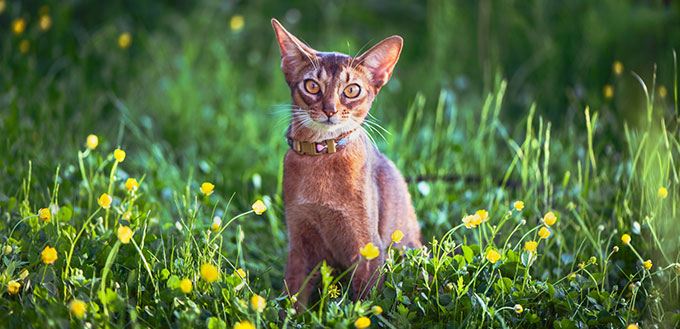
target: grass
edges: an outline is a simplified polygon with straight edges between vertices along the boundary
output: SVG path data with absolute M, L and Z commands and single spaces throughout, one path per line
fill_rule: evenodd
M 353 271 L 318 265 L 321 281 L 315 298 L 306 311 L 295 312 L 282 284 L 287 245 L 281 193 L 282 155 L 288 150 L 282 136 L 289 114 L 280 110 L 288 101 L 288 90 L 278 69 L 278 55 L 272 36 L 271 47 L 247 58 L 262 69 L 254 76 L 231 48 L 245 41 L 240 30 L 230 30 L 229 22 L 206 21 L 212 8 L 200 8 L 185 17 L 167 15 L 173 33 L 162 29 L 134 32 L 130 48 L 121 49 L 116 43 L 122 26 L 112 23 L 88 31 L 87 42 L 66 48 L 63 54 L 44 55 L 69 34 L 59 23 L 68 10 L 52 7 L 55 25 L 44 33 L 34 24 L 23 35 L 5 35 L 1 66 L 0 121 L 0 244 L 3 254 L 0 266 L 0 309 L 8 327 L 187 327 L 230 328 L 247 322 L 259 328 L 352 327 L 365 316 L 374 328 L 433 327 L 553 327 L 558 328 L 650 326 L 680 327 L 680 264 L 677 220 L 680 146 L 676 82 L 661 97 L 655 78 L 612 74 L 616 90 L 625 83 L 635 83 L 644 105 L 632 102 L 627 113 L 638 113 L 634 120 L 612 125 L 608 106 L 615 106 L 619 93 L 596 108 L 575 102 L 564 106 L 577 107 L 573 120 L 548 120 L 541 102 L 530 103 L 519 112 L 505 113 L 509 83 L 500 74 L 490 79 L 488 91 L 465 96 L 474 100 L 461 103 L 460 91 L 447 88 L 414 93 L 402 104 L 391 99 L 404 97 L 394 82 L 385 88 L 371 112 L 387 131 L 373 130 L 377 145 L 407 177 L 427 247 L 419 250 L 391 250 L 383 269 L 385 288 L 372 290 L 369 299 L 354 303 L 347 294 Z M 460 220 L 484 208 L 489 219 L 470 229 Z M 43 249 L 55 247 L 58 259 L 46 265 Z M 31 37 L 30 51 L 22 54 L 14 45 Z M 268 209 L 258 216 L 250 206 L 261 199 Z M 128 226 L 134 234 L 127 244 L 118 228 Z M 88 134 L 98 135 L 98 145 L 92 149 L 85 144 Z M 548 227 L 542 219 L 551 210 L 558 220 Z M 204 181 L 216 185 L 210 196 L 200 190 Z M 128 177 L 139 181 L 134 193 L 126 187 Z M 109 208 L 99 200 L 105 192 L 113 197 Z M 122 162 L 113 155 L 118 147 L 127 153 Z M 536 252 L 524 250 L 528 241 L 537 241 Z M 39 213 L 45 207 L 51 220 L 40 220 Z M 549 229 L 549 237 L 538 236 L 542 227 Z M 629 245 L 622 241 L 623 234 L 632 236 Z M 602 93 L 599 85 L 587 93 Z

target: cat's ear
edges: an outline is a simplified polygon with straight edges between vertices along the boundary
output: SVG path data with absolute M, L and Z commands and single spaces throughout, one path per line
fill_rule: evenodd
M 399 36 L 395 35 L 387 38 L 374 46 L 359 57 L 357 61 L 369 70 L 372 76 L 372 81 L 374 86 L 379 89 L 390 79 L 394 67 L 398 60 L 403 44 L 403 39 Z
M 284 73 L 294 72 L 295 68 L 307 61 L 312 60 L 313 57 L 316 57 L 316 51 L 306 45 L 285 29 L 276 19 L 272 18 L 271 22 L 279 44 L 282 57 L 281 67 Z

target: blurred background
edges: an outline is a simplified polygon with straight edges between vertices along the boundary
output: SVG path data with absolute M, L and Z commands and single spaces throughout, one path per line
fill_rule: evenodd
M 83 150 L 86 135 L 97 134 L 106 153 L 119 146 L 130 155 L 122 170 L 150 176 L 145 183 L 151 201 L 172 197 L 171 191 L 197 181 L 212 181 L 225 198 L 236 192 L 236 200 L 247 206 L 254 197 L 264 195 L 278 198 L 287 114 L 280 109 L 291 100 L 279 66 L 280 56 L 269 20 L 275 16 L 287 29 L 316 49 L 338 51 L 354 55 L 392 34 L 404 36 L 405 46 L 393 77 L 376 101 L 372 113 L 394 135 L 376 139 L 379 145 L 404 171 L 406 178 L 442 173 L 496 175 L 488 181 L 491 188 L 512 160 L 509 152 L 485 156 L 465 154 L 466 131 L 474 131 L 487 96 L 505 87 L 499 116 L 507 130 L 499 126 L 505 138 L 521 138 L 531 104 L 535 104 L 535 116 L 552 123 L 553 140 L 583 136 L 585 105 L 600 113 L 598 155 L 619 151 L 623 124 L 636 124 L 645 114 L 645 98 L 640 85 L 631 72 L 636 72 L 650 87 L 658 113 L 675 117 L 673 50 L 680 42 L 680 5 L 674 1 L 651 0 L 549 1 L 534 0 L 428 1 L 383 0 L 305 1 L 78 1 L 0 1 L 0 198 L 17 195 L 31 159 L 36 181 L 49 182 L 60 163 L 65 187 L 78 176 L 76 150 Z M 452 128 L 444 145 L 428 154 L 405 148 L 399 137 L 410 110 L 415 114 L 415 124 L 433 122 L 433 126 L 408 127 L 420 135 L 415 144 L 430 145 L 436 133 L 436 113 L 459 120 L 455 125 L 467 125 L 463 132 Z M 443 160 L 464 163 L 443 168 L 434 162 Z M 557 145 L 556 162 L 560 162 L 559 151 L 569 147 Z M 485 172 L 479 173 L 479 162 L 487 162 Z M 492 137 L 487 152 L 496 152 Z M 49 199 L 44 187 L 35 192 Z M 583 148 L 572 152 L 583 157 Z

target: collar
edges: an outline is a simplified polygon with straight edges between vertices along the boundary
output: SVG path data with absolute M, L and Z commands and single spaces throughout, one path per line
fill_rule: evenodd
M 310 142 L 297 140 L 287 136 L 287 143 L 294 152 L 300 155 L 316 155 L 336 153 L 344 148 L 348 142 L 350 134 L 354 132 L 355 128 L 351 131 L 344 133 L 333 139 L 329 139 L 319 142 Z

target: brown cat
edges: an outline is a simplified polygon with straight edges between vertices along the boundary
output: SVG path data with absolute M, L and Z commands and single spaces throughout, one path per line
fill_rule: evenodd
M 401 230 L 405 236 L 395 247 L 407 246 L 413 248 L 421 247 L 420 230 L 404 178 L 394 164 L 375 148 L 361 127 L 379 90 L 389 79 L 400 54 L 403 41 L 400 36 L 390 36 L 357 58 L 334 52 L 319 52 L 307 46 L 287 31 L 276 19 L 271 20 L 282 54 L 281 67 L 290 88 L 294 107 L 287 135 L 291 148 L 284 157 L 283 193 L 285 202 L 285 212 L 289 236 L 289 254 L 284 282 L 291 294 L 297 294 L 298 303 L 306 304 L 316 277 L 304 288 L 303 283 L 317 264 L 325 260 L 332 266 L 347 269 L 360 260 L 352 282 L 353 298 L 360 299 L 367 297 L 369 290 L 381 277 L 377 270 L 383 264 L 385 252 L 394 231 Z M 371 260 L 361 259 L 360 249 L 370 242 L 380 249 L 379 257 Z

